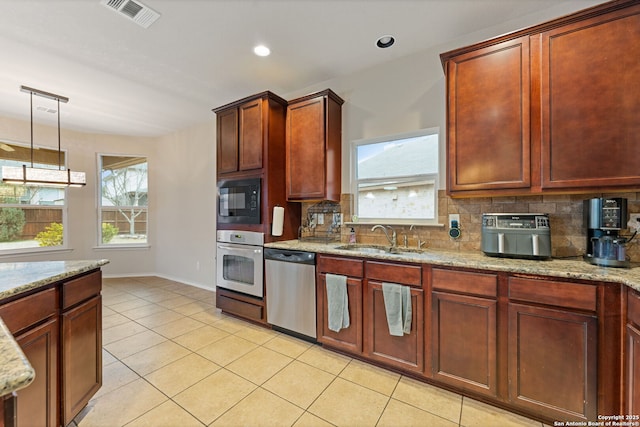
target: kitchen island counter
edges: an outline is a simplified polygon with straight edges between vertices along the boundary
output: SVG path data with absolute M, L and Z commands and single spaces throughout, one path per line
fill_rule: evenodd
M 632 268 L 599 267 L 588 263 L 579 258 L 538 260 L 492 257 L 485 255 L 481 252 L 459 252 L 434 249 L 426 249 L 412 252 L 408 251 L 397 254 L 389 253 L 368 253 L 347 249 L 339 249 L 349 246 L 341 242 L 326 243 L 308 242 L 296 240 L 267 243 L 265 247 L 304 251 L 354 257 L 381 259 L 392 261 L 411 262 L 445 266 L 538 275 L 570 279 L 587 280 L 601 282 L 621 283 L 640 292 L 640 266 L 632 264 Z

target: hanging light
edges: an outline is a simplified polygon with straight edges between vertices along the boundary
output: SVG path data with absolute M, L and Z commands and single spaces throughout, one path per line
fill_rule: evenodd
M 24 86 L 21 86 L 21 91 L 30 93 L 31 122 L 31 159 L 30 166 L 22 165 L 22 167 L 2 166 L 2 182 L 9 184 L 37 186 L 62 187 L 81 187 L 86 185 L 86 177 L 84 172 L 73 172 L 69 169 L 63 170 L 61 161 L 60 130 L 60 102 L 67 103 L 69 99 L 65 97 Z M 58 169 L 37 168 L 33 166 L 34 149 L 33 144 L 33 94 L 57 101 L 58 149 Z

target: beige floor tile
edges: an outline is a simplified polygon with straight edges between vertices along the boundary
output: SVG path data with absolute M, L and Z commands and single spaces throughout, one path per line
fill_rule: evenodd
M 338 426 L 375 426 L 383 411 L 389 399 L 388 397 L 363 387 L 337 377 L 309 408 L 308 411 L 313 414 Z
M 458 424 L 424 411 L 402 402 L 391 399 L 384 411 L 376 427 L 422 427 L 426 426 L 433 427 L 457 427 Z
M 213 310 L 204 310 L 191 315 L 190 317 L 202 322 L 212 325 L 227 317 L 221 311 Z
M 502 427 L 541 427 L 541 423 L 489 405 L 468 398 L 464 398 L 460 425 L 466 427 L 484 427 L 490 425 L 498 425 Z
M 140 375 L 143 376 L 184 357 L 191 353 L 191 351 L 171 341 L 165 341 L 155 346 L 148 348 L 123 359 L 121 361 Z
M 150 303 L 150 304 L 130 310 L 125 311 L 121 313 L 123 315 L 133 320 L 136 320 L 165 310 L 167 309 L 156 304 Z
M 332 427 L 334 425 L 308 412 L 305 412 L 296 422 L 292 427 Z
M 135 295 L 125 292 L 121 292 L 116 294 L 103 294 L 103 305 L 110 307 L 113 305 L 122 303 L 127 301 L 139 299 Z
M 272 339 L 278 335 L 278 332 L 272 331 L 272 330 L 256 326 L 248 326 L 234 334 L 242 338 L 255 343 L 261 345 Z
M 106 329 L 126 323 L 132 320 L 116 312 L 113 312 L 114 314 L 106 316 L 103 312 L 102 323 L 102 329 Z
M 88 409 L 78 424 L 81 427 L 103 426 L 107 427 L 122 426 L 144 414 L 167 400 L 166 396 L 142 379 L 139 379 L 91 401 Z
M 150 302 L 141 298 L 135 297 L 134 298 L 115 304 L 109 305 L 109 308 L 117 312 L 121 313 L 130 310 L 136 309 L 150 304 Z
M 230 363 L 256 348 L 257 348 L 257 345 L 241 338 L 231 335 L 227 337 L 206 346 L 198 350 L 197 353 L 218 364 L 218 365 L 225 366 Z
M 109 365 L 118 361 L 118 359 L 110 353 L 103 348 L 102 353 L 102 363 L 103 367 L 105 367 Z
M 139 333 L 112 343 L 106 345 L 103 347 L 114 356 L 122 360 L 123 359 L 136 353 L 168 340 L 166 338 L 154 332 L 144 328 L 144 331 Z
M 288 365 L 262 385 L 262 387 L 287 400 L 305 409 L 309 407 L 313 402 L 329 385 L 335 378 L 335 376 L 327 372 L 294 360 L 293 362 Z
M 462 396 L 406 377 L 402 377 L 399 382 L 392 396 L 393 398 L 451 421 L 457 423 L 459 422 L 462 405 Z
M 203 303 L 199 301 L 195 301 L 178 307 L 173 308 L 173 311 L 177 312 L 186 316 L 190 316 L 194 314 L 199 313 L 208 309 L 210 310 L 213 307 L 209 304 Z
M 148 330 L 143 326 L 133 321 L 129 321 L 109 328 L 103 329 L 102 339 L 103 345 L 109 344 L 123 339 L 135 335 Z
M 211 326 L 207 325 L 203 327 L 179 336 L 172 340 L 177 343 L 186 347 L 193 351 L 200 349 L 212 343 L 229 336 L 231 334 Z
M 395 389 L 400 379 L 401 375 L 395 373 L 354 359 L 350 362 L 340 374 L 340 377 L 348 380 L 378 392 L 390 396 Z
M 181 319 L 186 317 L 169 309 L 165 309 L 164 311 L 159 311 L 148 316 L 137 319 L 135 321 L 148 328 L 153 328 L 159 326 Z
M 237 333 L 249 327 L 249 325 L 247 322 L 231 317 L 227 317 L 221 319 L 212 325 L 216 327 L 230 333 Z
M 201 421 L 208 425 L 217 418 L 236 404 L 250 393 L 258 387 L 256 385 L 222 368 L 203 380 L 174 397 L 173 400 Z
M 177 296 L 175 293 L 161 289 L 157 289 L 142 297 L 146 300 L 152 302 L 157 303 L 161 301 L 165 301 L 173 298 Z
M 103 367 L 103 382 L 102 386 L 95 395 L 94 398 L 98 398 L 101 396 L 119 388 L 140 378 L 140 376 L 120 361 L 116 359 L 116 362 Z
M 167 401 L 126 425 L 129 427 L 203 427 L 202 423 L 178 405 L 171 401 Z
M 280 334 L 264 344 L 265 347 L 281 353 L 293 358 L 296 358 L 310 348 L 314 344 L 299 339 L 282 334 Z
M 318 346 L 312 346 L 298 357 L 297 360 L 326 371 L 335 375 L 338 375 L 347 365 L 351 360 L 351 358 L 324 349 Z
M 117 314 L 117 312 L 103 305 L 102 310 L 102 312 L 103 318 L 114 314 Z
M 281 354 L 263 347 L 258 347 L 241 357 L 226 366 L 227 369 L 256 384 L 261 385 L 266 381 L 291 362 L 293 359 Z
M 220 366 L 196 354 L 190 354 L 185 357 L 175 361 L 155 371 L 145 375 L 145 379 L 167 395 L 171 397 L 183 391 L 220 369 Z
M 303 413 L 302 409 L 262 389 L 257 389 L 215 421 L 211 426 L 250 426 L 254 427 L 267 426 L 279 427 L 284 426 L 291 426 Z
M 168 323 L 152 328 L 156 332 L 168 338 L 173 338 L 198 329 L 205 326 L 205 324 L 194 319 L 188 317 L 184 317 L 175 321 Z
M 176 294 L 175 297 L 157 302 L 157 304 L 166 308 L 173 309 L 193 302 L 193 299 L 185 296 Z

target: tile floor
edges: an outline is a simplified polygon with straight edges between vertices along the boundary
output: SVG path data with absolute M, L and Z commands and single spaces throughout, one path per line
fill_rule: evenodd
M 461 426 L 543 426 L 539 423 L 332 352 L 319 346 L 224 315 L 214 307 L 214 292 L 155 277 L 103 279 L 103 387 L 73 422 L 79 427 L 102 426 L 114 427 L 121 426 L 185 427 L 196 426 Z

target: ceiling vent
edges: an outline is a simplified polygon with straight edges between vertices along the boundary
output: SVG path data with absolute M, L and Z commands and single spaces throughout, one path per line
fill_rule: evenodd
M 101 0 L 101 4 L 114 11 L 133 21 L 144 28 L 147 28 L 159 18 L 160 14 L 147 6 L 137 1 L 129 0 Z

